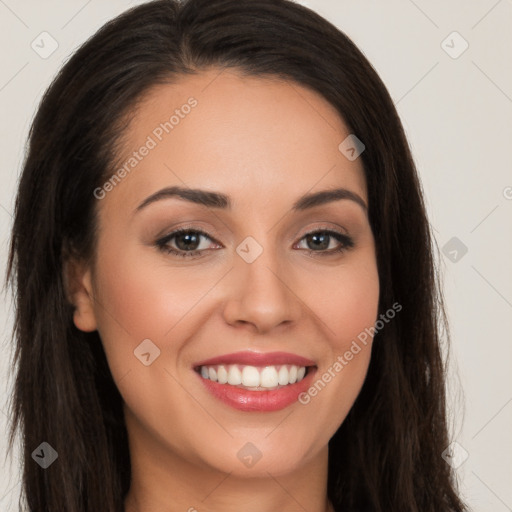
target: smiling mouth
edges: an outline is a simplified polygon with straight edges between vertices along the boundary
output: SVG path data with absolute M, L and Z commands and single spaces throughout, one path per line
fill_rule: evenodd
M 298 383 L 304 379 L 317 366 L 301 366 L 289 364 L 258 366 L 235 364 L 219 364 L 215 365 L 204 365 L 193 368 L 203 379 L 222 384 L 238 388 L 254 391 L 270 391 L 280 389 Z

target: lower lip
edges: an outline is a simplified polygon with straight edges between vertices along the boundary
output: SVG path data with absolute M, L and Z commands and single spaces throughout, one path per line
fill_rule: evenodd
M 244 411 L 270 412 L 283 409 L 298 401 L 299 395 L 308 389 L 316 371 L 316 368 L 309 368 L 307 374 L 300 382 L 288 385 L 276 390 L 264 391 L 257 391 L 249 390 L 226 384 L 220 384 L 209 379 L 205 379 L 198 375 L 206 388 L 212 395 L 226 404 L 236 409 Z

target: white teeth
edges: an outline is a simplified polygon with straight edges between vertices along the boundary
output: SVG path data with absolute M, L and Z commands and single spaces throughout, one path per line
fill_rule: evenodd
M 222 365 L 202 366 L 200 372 L 202 377 L 221 384 L 227 384 L 235 386 L 241 386 L 253 389 L 258 388 L 272 389 L 301 381 L 305 377 L 306 371 L 306 367 L 299 367 L 295 365 L 286 365 L 261 367 L 238 365 Z
M 228 375 L 227 371 L 224 366 L 222 366 L 222 365 L 218 367 L 217 372 L 217 379 L 219 383 L 224 384 L 228 382 Z
M 242 375 L 240 371 L 236 365 L 230 365 L 228 373 L 228 383 L 231 385 L 240 385 L 242 382 Z
M 271 366 L 272 367 L 266 367 L 261 371 L 260 378 L 260 383 L 262 387 L 269 388 L 276 387 L 278 384 L 278 375 L 277 371 L 275 367 Z
M 291 366 L 290 370 L 289 371 L 289 383 L 292 384 L 296 382 L 297 380 L 297 376 L 298 370 L 296 366 Z
M 278 376 L 278 381 L 279 385 L 287 385 L 289 382 L 289 373 L 286 367 L 286 366 L 283 365 L 279 371 Z
M 260 384 L 260 375 L 256 367 L 250 366 L 245 366 L 242 371 L 242 384 L 247 387 L 258 387 Z

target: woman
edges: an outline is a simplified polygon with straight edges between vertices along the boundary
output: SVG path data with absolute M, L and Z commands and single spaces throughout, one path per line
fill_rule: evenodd
M 17 292 L 15 383 L 11 439 L 19 428 L 24 446 L 23 488 L 29 511 L 231 511 L 463 511 L 450 467 L 440 455 L 448 444 L 443 369 L 437 319 L 445 319 L 432 253 L 432 240 L 417 173 L 393 102 L 370 63 L 344 34 L 314 12 L 286 0 L 159 0 L 140 5 L 108 23 L 73 55 L 45 94 L 31 129 L 29 150 L 19 185 L 7 276 Z

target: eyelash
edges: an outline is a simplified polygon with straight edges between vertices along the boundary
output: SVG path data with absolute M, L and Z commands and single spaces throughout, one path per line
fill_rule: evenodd
M 202 230 L 186 227 L 175 230 L 164 237 L 156 241 L 155 245 L 160 251 L 185 258 L 193 258 L 199 255 L 206 250 L 185 251 L 174 249 L 167 244 L 175 237 L 185 233 L 193 233 L 208 238 L 218 244 L 218 242 Z M 338 240 L 341 244 L 339 248 L 328 251 L 317 251 L 305 249 L 310 256 L 331 256 L 335 254 L 340 254 L 354 247 L 354 241 L 350 236 L 332 229 L 324 229 L 320 228 L 304 234 L 300 241 L 309 235 L 321 233 L 326 234 Z

